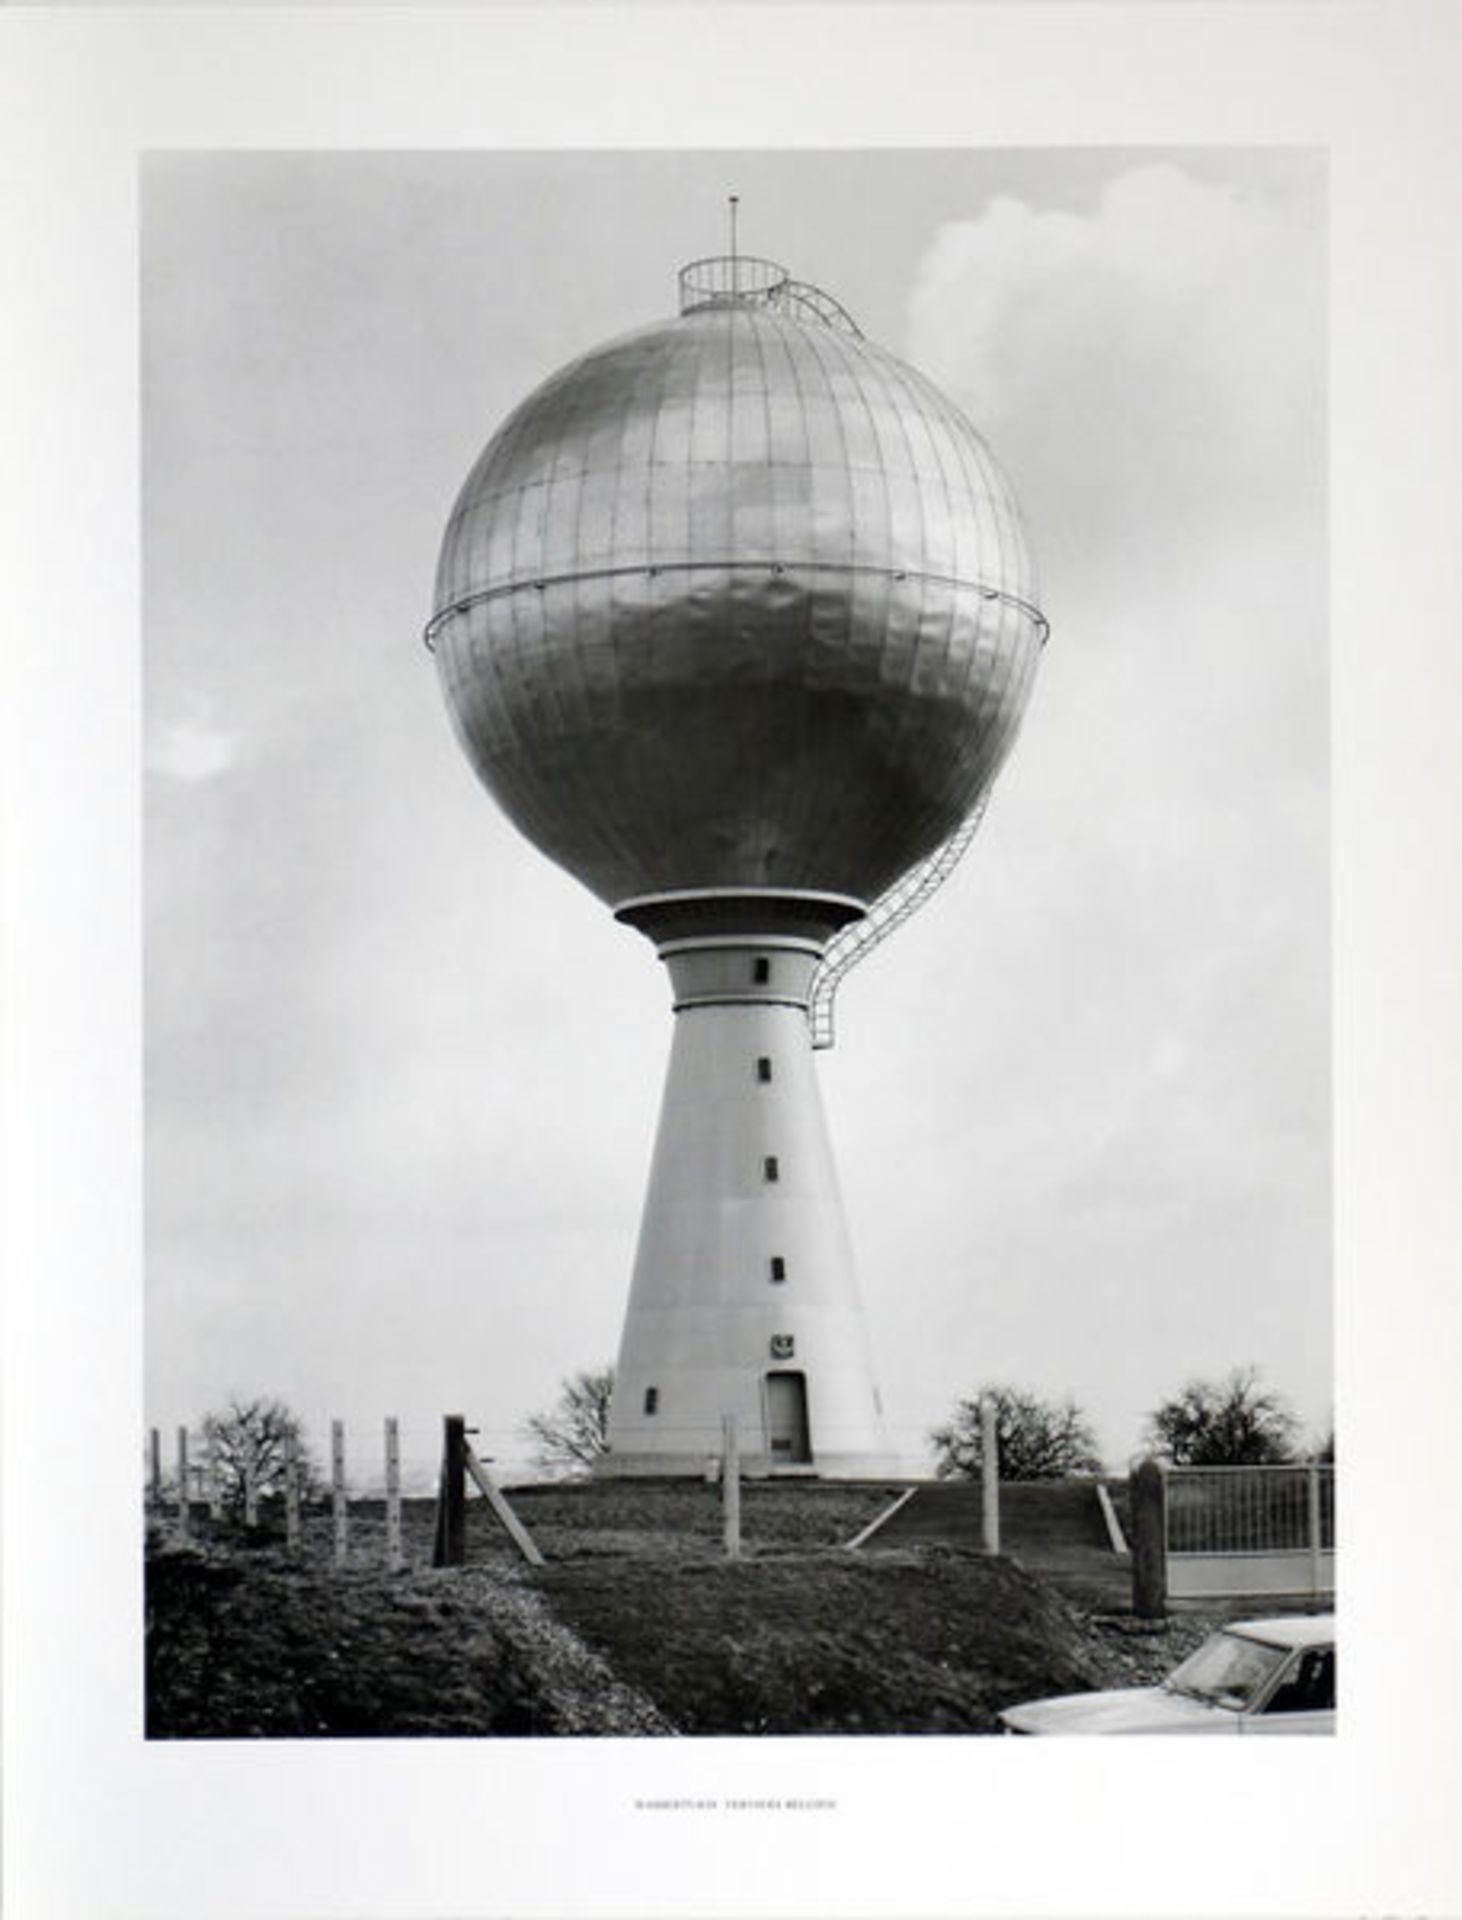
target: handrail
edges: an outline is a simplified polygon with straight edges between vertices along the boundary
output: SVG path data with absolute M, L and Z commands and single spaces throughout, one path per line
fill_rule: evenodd
M 983 795 L 972 812 L 935 851 L 876 899 L 866 915 L 840 932 L 829 944 L 813 977 L 808 1014 L 814 1050 L 827 1050 L 835 1044 L 833 1005 L 838 986 L 847 973 L 897 928 L 906 922 L 946 881 L 967 850 L 982 820 L 987 800 Z
M 934 572 L 853 561 L 824 561 L 802 558 L 752 560 L 729 557 L 638 559 L 623 564 L 565 570 L 503 581 L 466 593 L 433 614 L 422 633 L 423 644 L 434 653 L 436 636 L 449 620 L 479 604 L 519 592 L 544 590 L 548 587 L 596 580 L 679 573 L 744 572 L 878 576 L 901 582 L 908 580 L 980 594 L 980 598 L 1010 606 L 1032 619 L 1043 646 L 1049 634 L 1049 622 L 1033 602 L 981 580 Z
M 708 256 L 689 263 L 679 271 L 680 312 L 684 314 L 701 308 L 737 304 L 769 304 L 777 292 L 792 283 L 788 269 L 780 263 L 752 255 L 738 254 Z
M 846 309 L 833 296 L 815 285 L 794 279 L 783 264 L 756 256 L 735 253 L 698 259 L 679 270 L 679 307 L 681 315 L 736 306 L 760 306 L 844 330 L 861 339 L 861 332 Z

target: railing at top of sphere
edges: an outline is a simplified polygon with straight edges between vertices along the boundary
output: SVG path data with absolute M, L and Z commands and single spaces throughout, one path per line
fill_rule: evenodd
M 813 320 L 862 338 L 860 330 L 848 312 L 832 295 L 809 283 L 795 280 L 782 264 L 751 255 L 735 254 L 707 257 L 690 263 L 679 271 L 680 314 L 732 307 L 763 307 L 800 320 Z

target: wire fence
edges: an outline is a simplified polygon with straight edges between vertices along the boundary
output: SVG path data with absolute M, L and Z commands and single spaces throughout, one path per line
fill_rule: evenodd
M 339 1466 L 351 1502 L 385 1499 L 394 1473 L 398 1492 L 408 1500 L 435 1496 L 442 1462 L 442 1422 L 389 1419 L 379 1424 L 331 1422 L 323 1443 L 302 1432 L 299 1465 L 302 1497 L 307 1500 L 330 1488 L 334 1475 L 334 1434 L 339 1428 L 344 1454 Z M 185 1473 L 192 1502 L 212 1506 L 218 1499 L 221 1462 L 213 1456 L 205 1424 L 174 1429 L 150 1428 L 142 1464 L 149 1505 L 175 1501 L 181 1474 Z M 475 1452 L 503 1486 L 537 1484 L 560 1477 L 573 1466 L 537 1454 L 522 1427 L 496 1427 L 483 1420 L 466 1426 Z M 928 1427 L 884 1421 L 881 1427 L 885 1453 L 895 1462 L 892 1477 L 927 1477 L 937 1465 Z M 658 1444 L 680 1455 L 719 1459 L 722 1448 L 721 1418 L 694 1423 L 665 1419 L 661 1414 L 654 1423 Z M 866 1443 L 866 1429 L 819 1422 L 814 1441 L 820 1457 L 858 1450 Z M 388 1459 L 388 1431 L 395 1432 L 395 1468 Z M 743 1426 L 743 1447 L 758 1445 Z
M 349 1451 L 344 1422 L 331 1422 L 328 1465 L 323 1471 L 294 1429 L 277 1433 L 270 1446 L 230 1444 L 226 1429 L 177 1427 L 168 1457 L 159 1428 L 150 1429 L 146 1461 L 145 1501 L 148 1521 L 185 1540 L 202 1527 L 237 1526 L 258 1537 L 279 1536 L 291 1548 L 327 1546 L 339 1564 L 363 1552 L 396 1568 L 406 1563 L 410 1538 L 432 1523 L 415 1510 L 433 1505 L 441 1473 L 440 1427 L 436 1430 L 434 1452 L 403 1453 L 400 1421 L 387 1417 L 372 1448 Z M 411 1436 L 419 1443 L 426 1438 L 424 1429 Z
M 478 1449 L 483 1434 L 460 1416 L 447 1416 L 434 1428 L 406 1429 L 415 1445 L 407 1452 L 400 1422 L 390 1417 L 350 1448 L 343 1421 L 330 1424 L 328 1471 L 322 1471 L 293 1426 L 272 1434 L 269 1449 L 241 1449 L 225 1423 L 175 1429 L 166 1449 L 160 1429 L 150 1429 L 146 1457 L 145 1499 L 150 1543 L 283 1546 L 307 1560 L 357 1568 L 383 1563 L 392 1569 L 460 1564 L 464 1550 L 467 1482 L 472 1481 L 494 1526 L 530 1561 L 540 1561 L 539 1550 L 507 1496 L 562 1504 L 563 1489 L 541 1470 L 525 1482 L 494 1473 Z M 598 1520 L 612 1531 L 645 1524 L 647 1486 L 658 1520 L 683 1533 L 690 1518 L 700 1532 L 712 1515 L 727 1554 L 740 1553 L 743 1462 L 737 1419 L 727 1414 L 718 1428 L 686 1428 L 706 1445 L 692 1485 L 677 1475 L 665 1487 L 637 1478 L 629 1516 L 601 1510 Z M 841 1497 L 855 1505 L 847 1530 L 867 1520 L 861 1507 L 888 1497 L 889 1477 Z M 428 1431 L 436 1443 L 432 1455 L 424 1450 Z M 697 1512 L 689 1514 L 684 1496 L 688 1491 Z

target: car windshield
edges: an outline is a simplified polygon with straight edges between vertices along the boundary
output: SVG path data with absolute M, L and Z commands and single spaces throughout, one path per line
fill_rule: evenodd
M 1211 1637 L 1170 1675 L 1164 1685 L 1170 1690 L 1228 1709 L 1246 1709 L 1288 1657 L 1285 1649 L 1222 1630 Z

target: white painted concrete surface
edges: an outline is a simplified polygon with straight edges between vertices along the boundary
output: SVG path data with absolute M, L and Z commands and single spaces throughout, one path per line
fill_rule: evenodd
M 745 1472 L 811 1471 L 825 1477 L 881 1477 L 897 1470 L 885 1435 L 850 1244 L 816 1076 L 805 1007 L 819 942 L 722 936 L 663 947 L 676 998 L 675 1029 L 616 1378 L 607 1472 L 621 1474 L 700 1472 L 719 1447 L 724 1415 L 736 1415 Z M 768 1379 L 774 1374 L 800 1375 L 804 1382 L 810 1458 L 769 1430 Z

